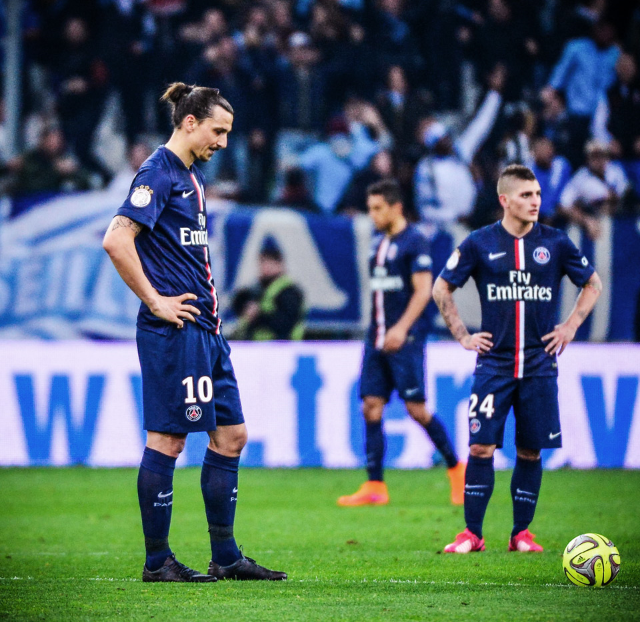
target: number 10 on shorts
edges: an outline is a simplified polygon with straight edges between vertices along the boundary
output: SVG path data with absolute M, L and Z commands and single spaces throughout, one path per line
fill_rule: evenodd
M 207 403 L 211 401 L 213 397 L 213 386 L 211 378 L 207 376 L 201 376 L 197 382 L 197 393 L 200 402 Z M 194 404 L 198 402 L 198 400 L 195 396 L 194 391 L 194 376 L 189 376 L 182 381 L 182 385 L 186 387 L 186 391 L 185 404 Z
M 484 414 L 487 419 L 491 419 L 495 411 L 494 404 L 494 394 L 492 393 L 486 395 L 479 408 L 479 412 Z M 477 416 L 475 410 L 478 404 L 479 398 L 477 394 L 473 393 L 470 397 L 469 412 L 469 418 L 471 419 Z

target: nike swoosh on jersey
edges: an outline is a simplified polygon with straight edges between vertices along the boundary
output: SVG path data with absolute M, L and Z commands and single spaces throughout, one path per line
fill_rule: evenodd
M 190 196 L 194 191 L 195 190 L 191 190 L 190 192 L 183 191 L 182 196 L 182 198 L 186 198 Z
M 506 252 L 502 252 L 500 253 L 490 253 L 489 256 L 489 260 L 492 261 L 496 259 L 505 255 L 506 255 Z

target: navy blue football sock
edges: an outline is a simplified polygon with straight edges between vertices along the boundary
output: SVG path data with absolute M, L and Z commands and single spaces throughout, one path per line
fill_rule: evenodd
M 466 466 L 464 504 L 465 519 L 467 528 L 478 537 L 482 539 L 482 526 L 488 504 L 493 491 L 495 478 L 493 458 L 478 458 L 470 455 Z
M 458 461 L 458 457 L 447 433 L 446 429 L 440 419 L 433 413 L 430 423 L 424 426 L 426 431 L 434 445 L 440 452 L 446 463 L 448 468 L 456 467 Z
M 542 463 L 540 459 L 536 460 L 528 460 L 517 457 L 511 481 L 511 492 L 513 503 L 513 510 L 514 524 L 512 535 L 513 536 L 528 528 L 533 519 L 541 485 L 542 475 Z
M 233 530 L 238 491 L 238 479 L 239 457 L 230 457 L 219 454 L 207 448 L 203 463 L 201 475 L 201 484 L 209 530 L 212 554 L 212 560 L 222 566 L 229 566 L 242 557 L 235 540 Z
M 381 420 L 373 423 L 365 422 L 365 439 L 366 467 L 369 481 L 383 481 L 383 465 L 385 450 L 385 439 Z
M 139 502 L 145 539 L 146 559 L 146 567 L 153 572 L 161 567 L 168 556 L 172 554 L 168 541 L 173 500 L 173 475 L 176 462 L 176 458 L 164 454 L 155 450 L 145 447 L 139 471 L 137 485 Z

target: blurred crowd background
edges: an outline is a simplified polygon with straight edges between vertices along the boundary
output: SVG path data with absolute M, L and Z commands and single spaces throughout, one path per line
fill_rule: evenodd
M 0 190 L 13 198 L 106 187 L 125 195 L 136 168 L 170 133 L 169 117 L 157 100 L 168 83 L 179 80 L 219 88 L 237 111 L 228 149 L 205 166 L 210 195 L 256 205 L 280 205 L 332 215 L 364 212 L 366 185 L 383 177 L 396 176 L 404 188 L 407 211 L 430 228 L 457 221 L 477 228 L 499 215 L 494 183 L 501 166 L 518 161 L 534 167 L 543 188 L 543 219 L 557 224 L 568 219 L 580 224 L 594 240 L 599 234 L 599 214 L 637 214 L 640 189 L 640 8 L 636 2 L 589 0 L 23 0 L 20 19 L 21 39 L 20 120 L 18 138 L 8 141 L 4 92 L 0 108 Z M 1 24 L 6 35 L 6 5 Z

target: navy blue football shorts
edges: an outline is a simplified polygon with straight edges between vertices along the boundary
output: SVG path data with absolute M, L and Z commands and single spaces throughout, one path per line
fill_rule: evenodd
M 559 412 L 557 376 L 541 376 L 518 379 L 511 377 L 480 374 L 475 374 L 469 405 L 469 415 L 470 445 L 476 444 L 495 445 L 499 448 L 503 447 L 504 428 L 509 411 L 512 406 L 515 414 L 516 432 L 515 444 L 518 448 L 537 450 L 548 448 L 558 448 L 562 446 Z
M 393 390 L 396 389 L 402 401 L 417 402 L 425 402 L 425 345 L 423 341 L 412 341 L 405 342 L 400 350 L 394 353 L 387 353 L 377 349 L 369 342 L 365 342 L 360 381 L 360 398 L 369 396 L 380 397 L 388 401 Z
M 244 420 L 237 382 L 230 358 L 230 348 L 225 338 L 202 329 L 194 323 L 185 321 L 183 329 L 172 327 L 164 334 L 138 327 L 136 338 L 142 375 L 144 430 L 176 434 L 215 430 L 217 426 L 241 424 Z

